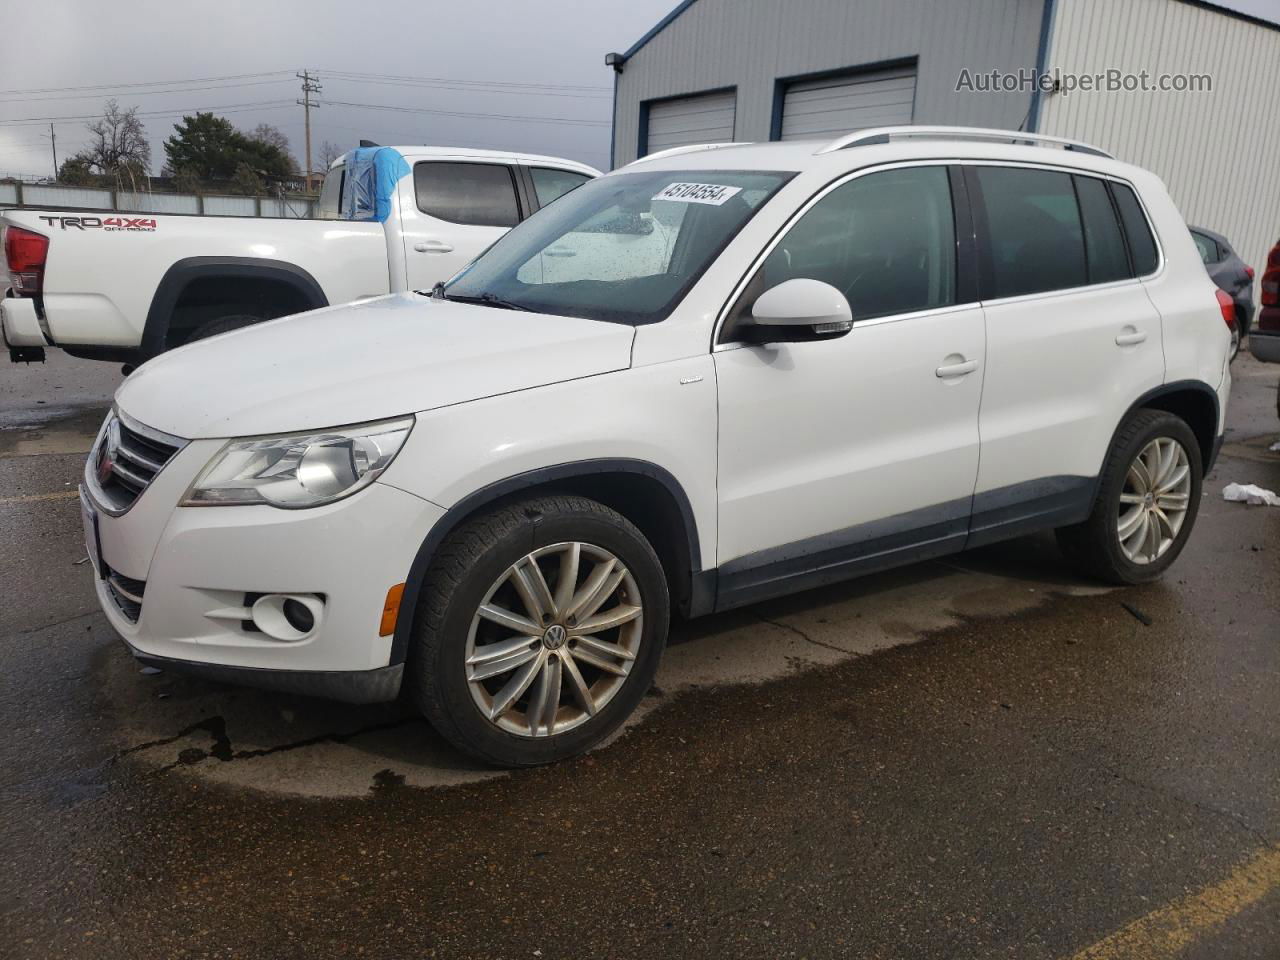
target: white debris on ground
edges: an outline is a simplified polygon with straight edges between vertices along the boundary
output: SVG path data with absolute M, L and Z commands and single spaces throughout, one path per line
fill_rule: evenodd
M 1261 505 L 1280 506 L 1280 496 L 1274 492 L 1252 484 L 1229 483 L 1223 490 L 1223 499 L 1229 501 L 1244 502 L 1253 505 Z

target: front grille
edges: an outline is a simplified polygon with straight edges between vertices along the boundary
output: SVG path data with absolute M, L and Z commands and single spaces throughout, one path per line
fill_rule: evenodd
M 118 514 L 127 511 L 161 470 L 184 445 L 185 441 L 153 430 L 113 412 L 103 430 L 86 466 L 86 477 L 100 504 L 111 513 Z
M 108 590 L 121 613 L 132 623 L 137 623 L 141 611 L 146 582 L 124 576 L 108 567 L 104 569 L 105 579 Z

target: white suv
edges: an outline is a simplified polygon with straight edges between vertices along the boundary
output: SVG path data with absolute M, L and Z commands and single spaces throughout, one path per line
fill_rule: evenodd
M 516 766 L 547 762 L 588 748 L 622 723 L 654 679 L 672 612 L 694 616 L 1049 527 L 1085 572 L 1125 584 L 1160 576 L 1184 547 L 1223 428 L 1231 334 L 1189 232 L 1158 177 L 1082 145 L 993 130 L 889 128 L 821 142 L 676 148 L 584 185 L 522 223 L 433 295 L 401 294 L 278 320 L 179 349 L 147 363 L 125 382 L 88 462 L 82 502 L 99 599 L 112 625 L 144 663 L 354 701 L 391 700 L 403 689 L 448 740 L 491 763 Z

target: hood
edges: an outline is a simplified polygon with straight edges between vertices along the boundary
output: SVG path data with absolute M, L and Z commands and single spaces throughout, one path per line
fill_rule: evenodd
M 185 439 L 217 438 L 300 431 L 376 420 L 628 368 L 635 329 L 622 325 L 434 300 L 417 294 L 399 294 L 280 319 L 191 344 L 145 362 L 115 393 L 118 407 L 141 423 Z

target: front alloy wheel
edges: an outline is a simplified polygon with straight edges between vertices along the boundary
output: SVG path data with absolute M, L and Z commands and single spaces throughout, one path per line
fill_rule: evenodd
M 472 621 L 466 645 L 465 668 L 472 699 L 486 717 L 504 731 L 523 737 L 547 737 L 572 730 L 597 714 L 614 698 L 625 682 L 642 644 L 644 618 L 640 592 L 627 567 L 608 550 L 573 540 L 533 550 L 510 567 L 490 586 Z
M 668 583 L 658 556 L 642 531 L 615 510 L 582 496 L 556 493 L 508 503 L 465 522 L 442 543 L 426 573 L 415 616 L 413 642 L 406 668 L 406 686 L 436 730 L 459 748 L 492 764 L 517 767 L 550 762 L 585 751 L 616 730 L 650 689 L 665 644 L 669 611 Z

